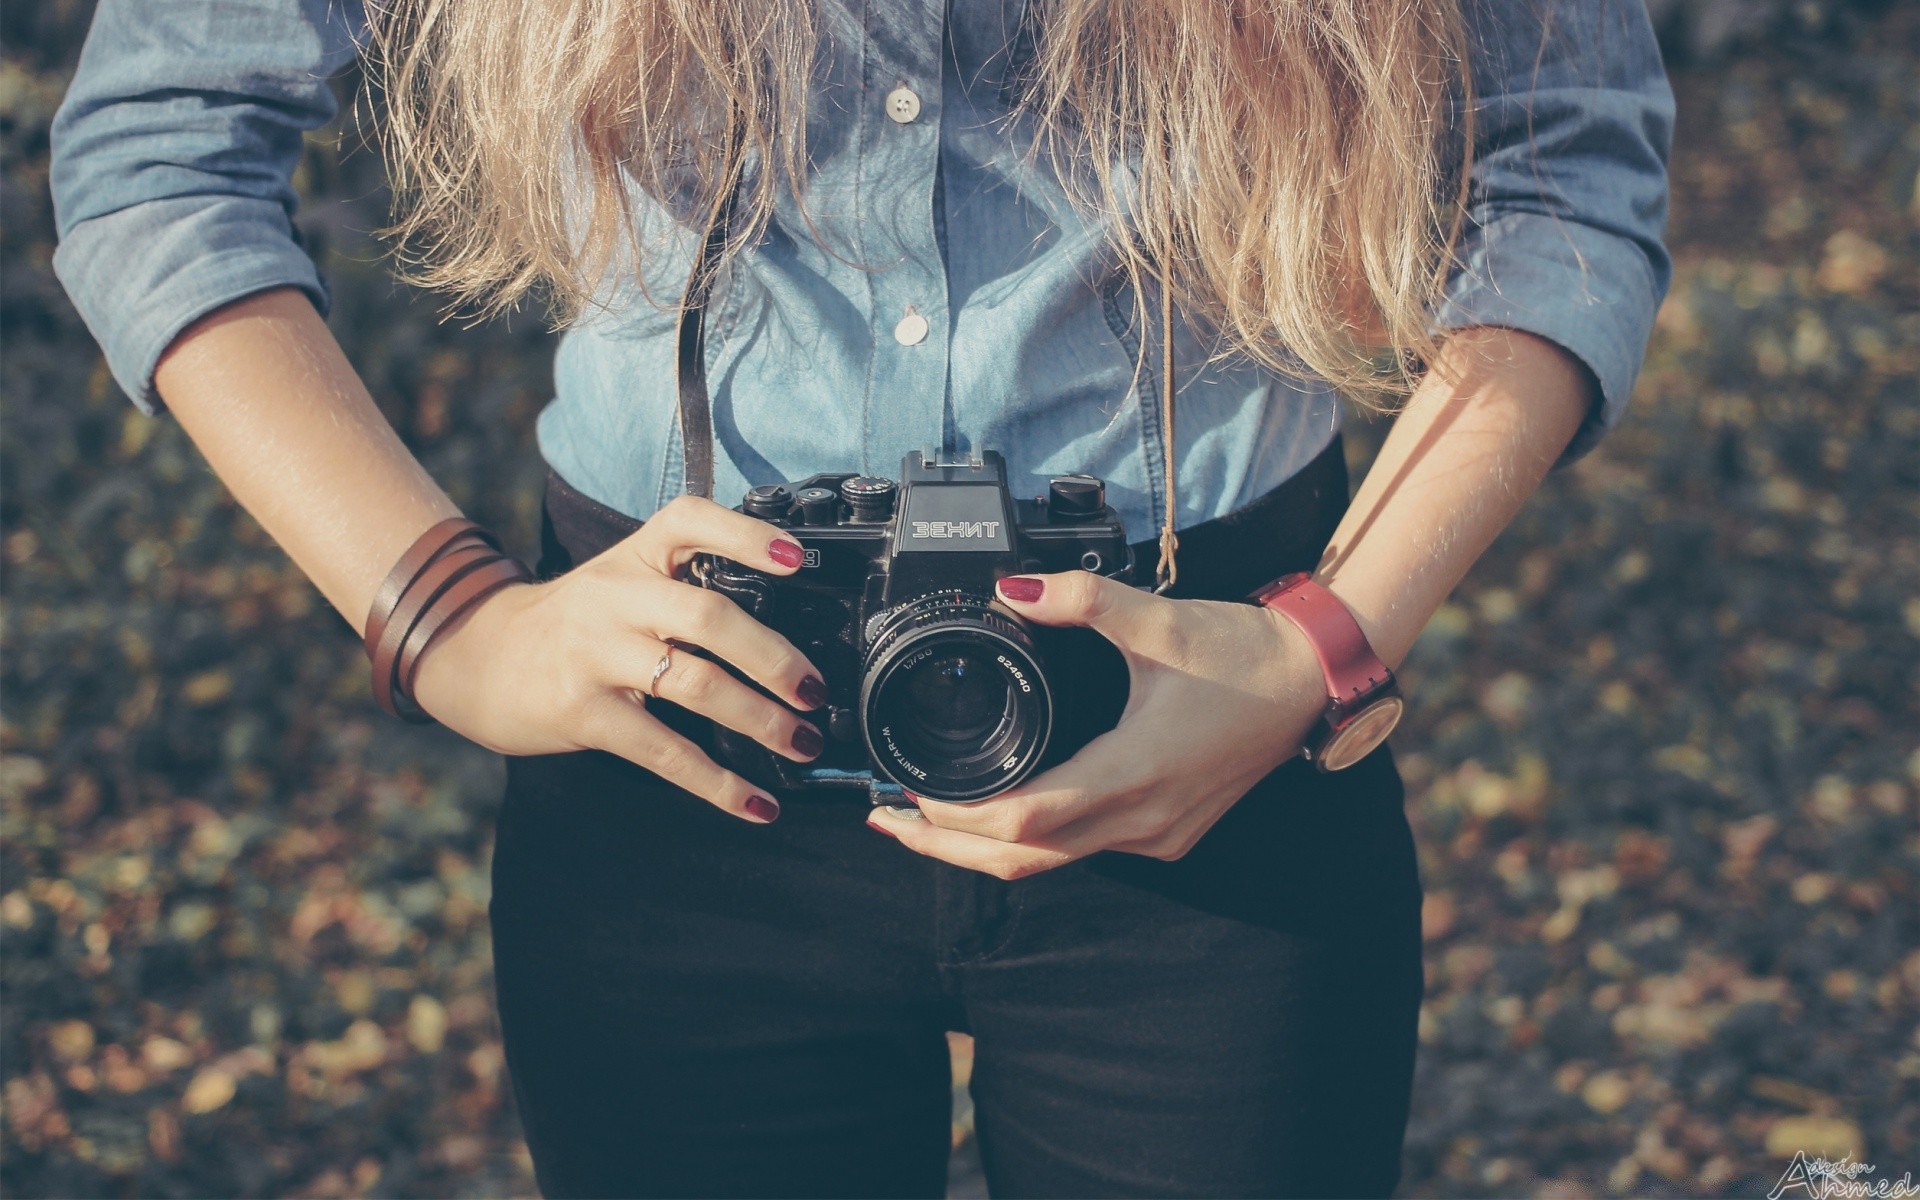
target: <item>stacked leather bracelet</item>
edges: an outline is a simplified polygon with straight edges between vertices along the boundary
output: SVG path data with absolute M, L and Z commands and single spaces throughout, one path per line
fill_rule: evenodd
M 502 552 L 494 534 L 463 518 L 448 518 L 427 529 L 401 557 L 377 590 L 364 633 L 364 645 L 372 666 L 374 697 L 382 709 L 409 722 L 429 723 L 432 719 L 413 699 L 412 685 L 422 655 L 433 639 L 457 617 L 502 587 L 532 579 L 526 566 Z

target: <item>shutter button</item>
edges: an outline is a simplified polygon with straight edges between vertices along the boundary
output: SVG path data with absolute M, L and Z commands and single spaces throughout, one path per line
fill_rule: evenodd
M 902 84 L 888 94 L 885 103 L 887 115 L 896 123 L 907 124 L 916 121 L 920 111 L 920 99 L 915 92 Z

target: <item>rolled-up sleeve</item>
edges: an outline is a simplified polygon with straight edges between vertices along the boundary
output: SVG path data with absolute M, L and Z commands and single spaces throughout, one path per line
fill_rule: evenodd
M 1599 384 L 1599 397 L 1562 460 L 1567 462 L 1591 449 L 1622 415 L 1639 372 L 1655 315 L 1671 277 L 1671 262 L 1664 245 L 1673 100 L 1643 0 L 1472 0 L 1466 7 L 1473 52 L 1474 161 L 1469 180 L 1467 223 L 1436 321 L 1441 331 L 1488 325 L 1514 328 L 1552 340 L 1586 364 Z
M 298 286 L 324 311 L 327 289 L 295 231 L 293 176 L 306 132 L 331 121 L 337 109 L 329 78 L 353 61 L 366 24 L 359 0 L 101 0 L 75 75 L 53 124 L 51 182 L 59 237 L 54 270 L 103 349 L 115 378 L 135 403 L 151 413 L 160 406 L 151 381 L 159 357 L 184 328 L 219 305 L 274 286 Z

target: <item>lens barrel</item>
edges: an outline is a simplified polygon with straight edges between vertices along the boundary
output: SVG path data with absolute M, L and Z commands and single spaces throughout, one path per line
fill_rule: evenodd
M 861 724 L 872 761 L 883 774 L 915 794 L 949 802 L 983 799 L 1015 785 L 1032 773 L 1046 751 L 1054 722 L 1053 700 L 1032 638 L 1020 620 L 992 606 L 991 599 L 948 590 L 904 603 L 872 619 L 861 692 Z

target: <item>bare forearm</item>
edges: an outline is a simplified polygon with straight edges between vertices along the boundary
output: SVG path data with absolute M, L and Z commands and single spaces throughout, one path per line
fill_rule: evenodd
M 1398 666 L 1436 609 L 1532 493 L 1571 440 L 1591 402 L 1593 383 L 1586 371 L 1560 347 L 1525 333 L 1489 328 L 1464 331 L 1448 340 L 1438 363 L 1400 414 L 1315 574 L 1353 610 L 1377 652 L 1390 665 Z
M 207 316 L 176 339 L 158 366 L 154 382 L 162 398 L 230 490 L 356 629 L 363 626 L 376 586 L 412 541 L 430 524 L 458 511 L 393 432 L 310 302 L 297 290 L 275 290 L 242 299 Z
M 663 723 L 637 700 L 645 696 L 671 700 L 795 762 L 820 753 L 818 729 L 798 715 L 825 695 L 817 670 L 796 648 L 722 598 L 674 577 L 673 565 L 700 553 L 721 555 L 767 573 L 788 574 L 801 548 L 776 527 L 707 501 L 685 496 L 655 515 L 616 552 L 599 555 L 550 584 L 503 586 L 458 613 L 419 658 L 414 697 L 441 724 L 493 750 L 512 755 L 554 754 L 592 748 L 622 756 L 742 819 L 763 824 L 778 816 L 779 804 Z M 421 532 L 456 510 L 386 423 L 310 303 L 299 292 L 277 291 L 242 300 L 207 317 L 176 340 L 156 373 L 157 389 L 227 485 L 357 629 L 363 626 L 377 585 Z M 747 683 L 712 665 L 719 658 L 747 674 Z M 672 655 L 682 645 L 703 653 Z

